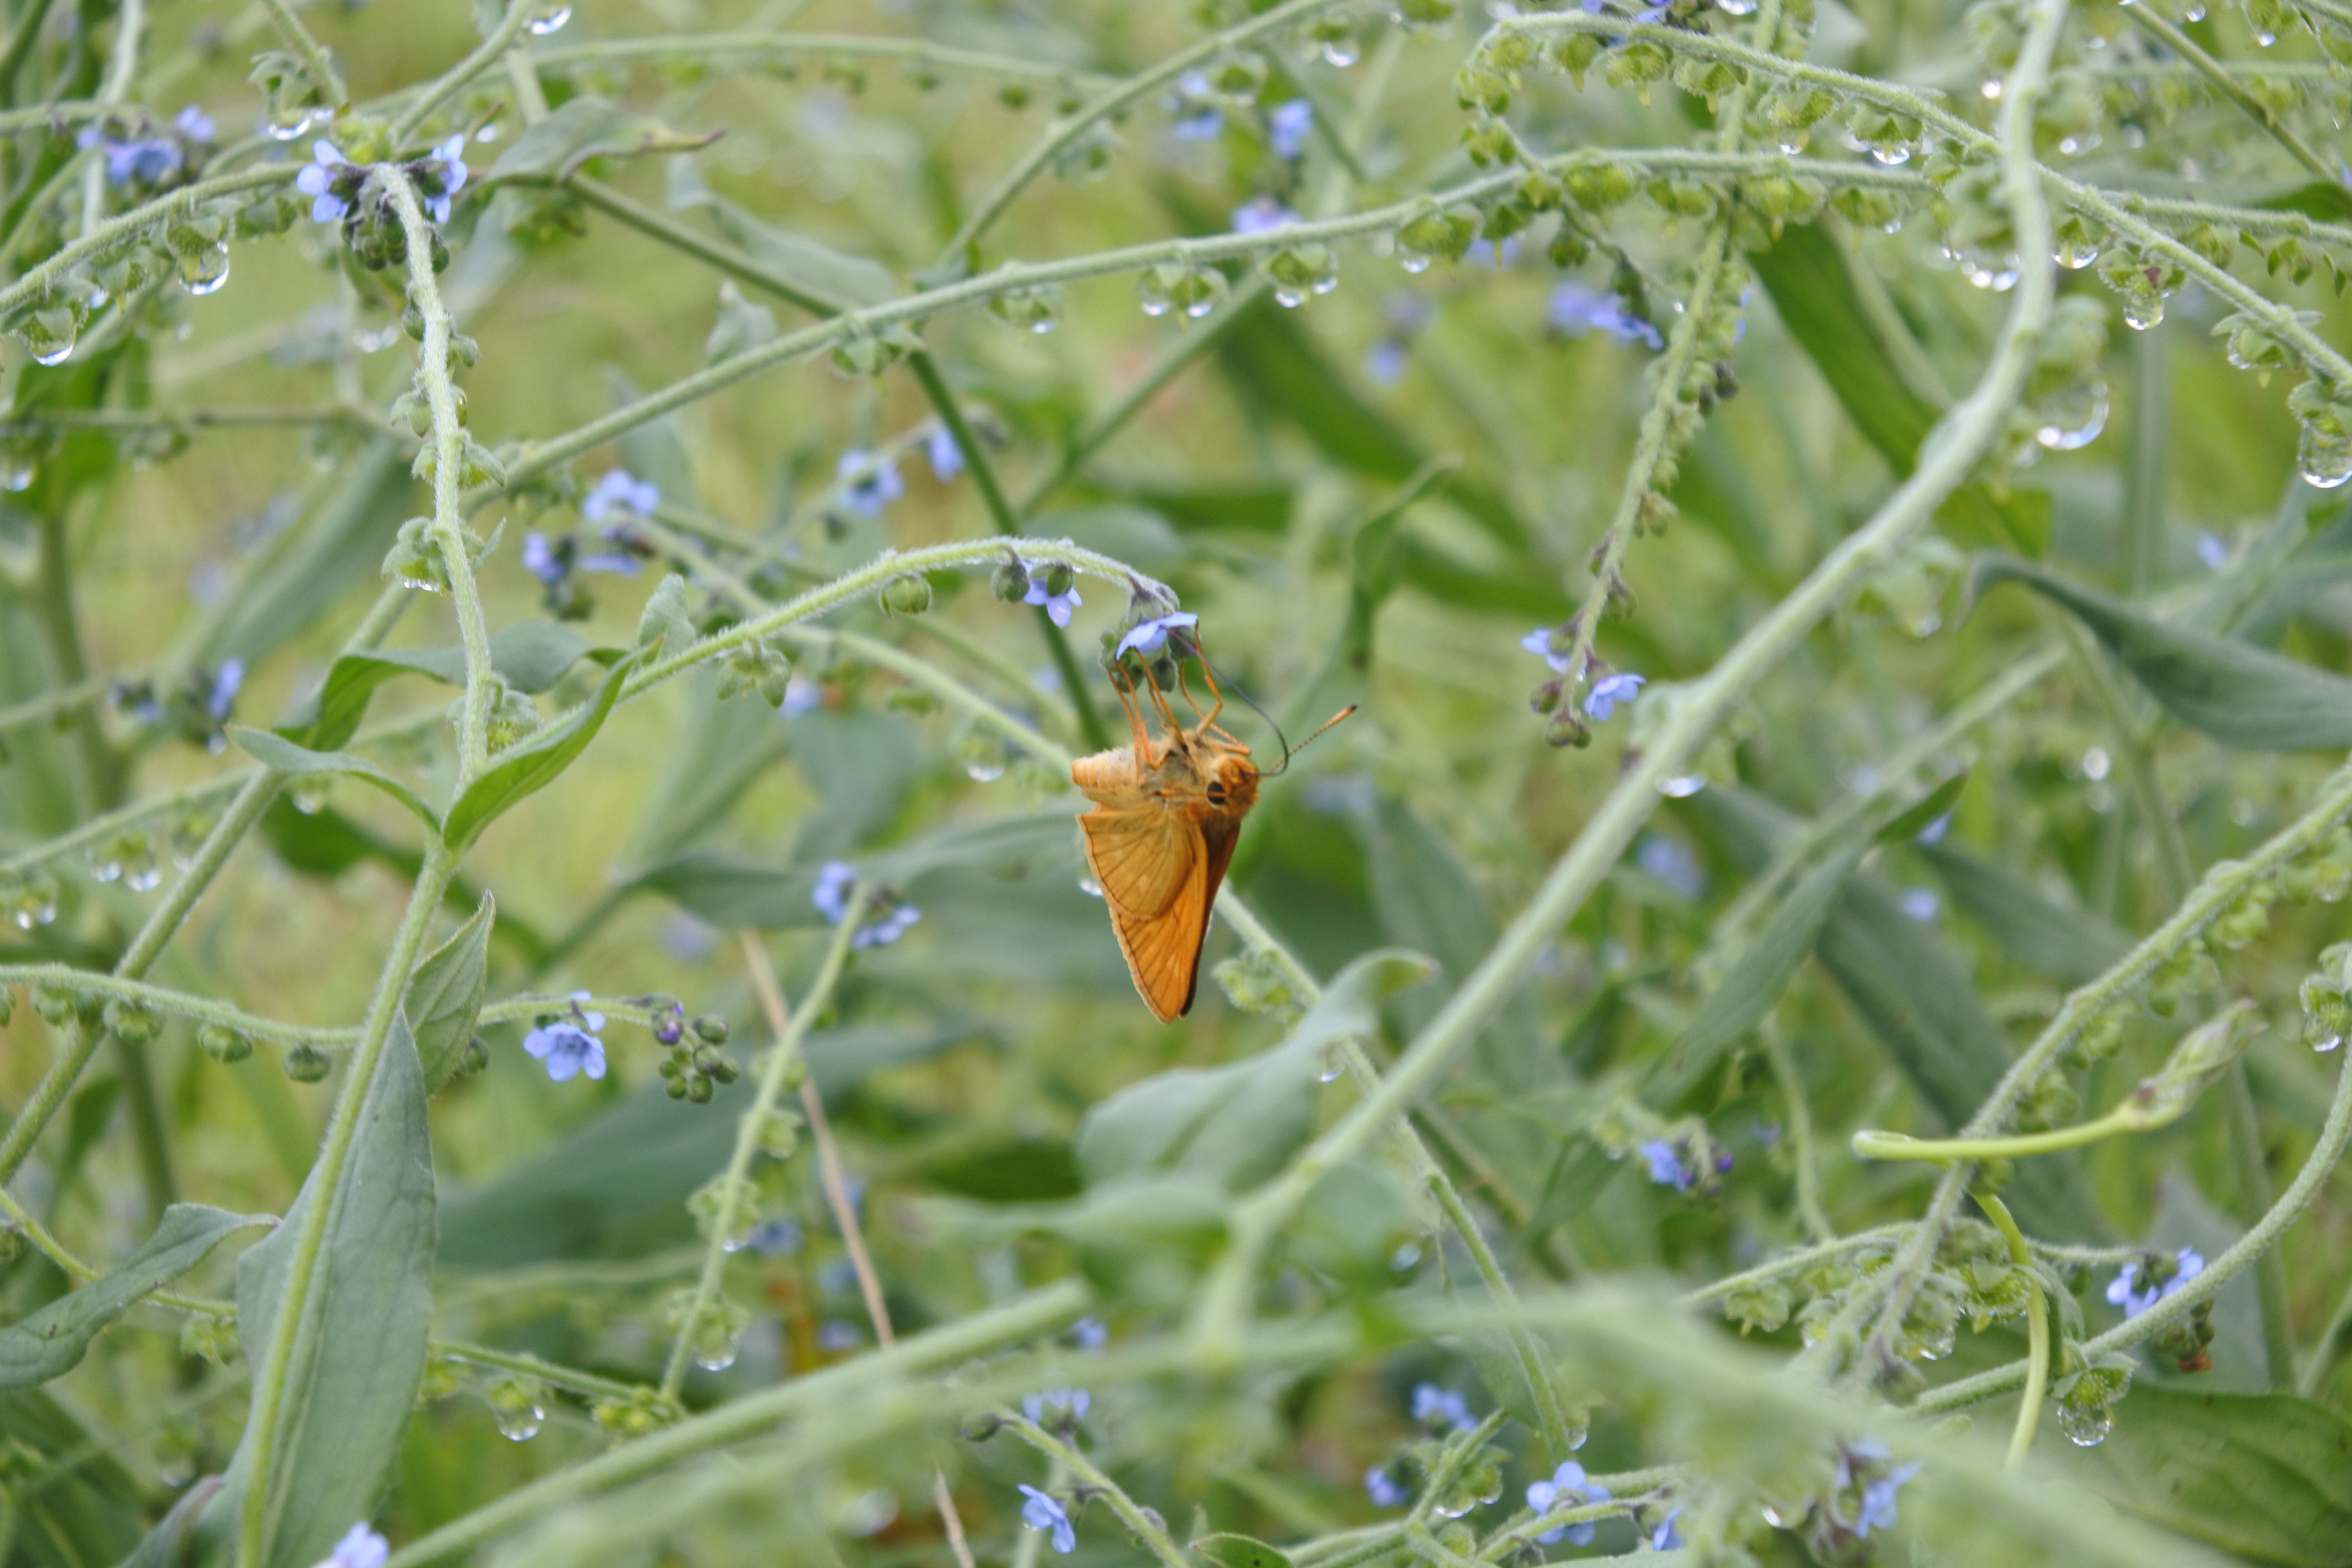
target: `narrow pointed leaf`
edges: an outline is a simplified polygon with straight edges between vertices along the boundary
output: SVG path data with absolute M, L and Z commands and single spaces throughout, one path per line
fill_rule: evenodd
M 397 677 L 415 672 L 448 685 L 463 685 L 467 679 L 464 648 L 450 646 L 420 648 L 380 649 L 339 657 L 316 697 L 299 707 L 290 721 L 275 727 L 278 734 L 312 750 L 330 751 L 345 744 L 360 726 L 376 688 Z M 532 695 L 548 690 L 583 657 L 610 660 L 617 652 L 594 648 L 578 629 L 558 622 L 530 619 L 503 628 L 489 638 L 491 668 L 510 688 Z
M 341 775 L 353 777 L 386 794 L 411 811 L 429 831 L 438 836 L 442 825 L 434 811 L 407 784 L 369 760 L 347 752 L 310 751 L 274 732 L 233 724 L 227 727 L 228 737 L 242 750 L 272 770 L 291 775 Z
M 2170 716 L 2232 749 L 2264 752 L 2352 747 L 2352 681 L 2252 646 L 2153 618 L 2131 605 L 2016 559 L 1994 557 L 1979 562 L 1970 578 L 1972 595 L 2005 579 L 2021 582 L 2077 616 Z
M 2132 943 L 2129 936 L 2102 917 L 2081 910 L 2061 907 L 2002 868 L 1950 845 L 1918 845 L 1916 849 L 1934 869 L 1956 906 L 1981 926 L 2011 958 L 2065 984 L 2080 985 L 2120 961 Z
M 593 700 L 556 727 L 500 761 L 472 784 L 450 809 L 444 836 L 454 849 L 469 847 L 490 822 L 562 773 L 593 740 L 617 700 L 627 675 L 659 644 L 635 649 L 614 664 Z
M 290 1307 L 303 1316 L 278 1413 L 269 1477 L 250 1474 L 255 1434 L 248 1424 L 222 1489 L 204 1516 L 203 1533 L 215 1542 L 233 1537 L 248 1486 L 268 1485 L 271 1502 L 262 1568 L 311 1568 L 355 1521 L 373 1517 L 414 1405 L 425 1364 L 436 1203 L 423 1081 L 406 1022 L 396 1015 L 346 1154 L 305 1300 L 285 1300 L 295 1250 L 324 1169 L 315 1166 L 278 1231 L 238 1260 L 238 1332 L 249 1364 L 266 1365 L 279 1313 Z
M 80 1362 L 95 1337 L 142 1297 L 198 1265 L 224 1238 L 237 1229 L 272 1223 L 267 1215 L 243 1215 L 200 1205 L 178 1204 L 169 1206 L 151 1237 L 110 1272 L 0 1331 L 0 1392 L 31 1388 L 63 1374 Z
M 471 1039 L 485 992 L 488 943 L 495 919 L 495 896 L 485 890 L 474 913 L 444 944 L 422 961 L 412 976 L 403 1001 L 403 1011 L 415 1038 L 425 1094 L 432 1095 L 447 1082 Z

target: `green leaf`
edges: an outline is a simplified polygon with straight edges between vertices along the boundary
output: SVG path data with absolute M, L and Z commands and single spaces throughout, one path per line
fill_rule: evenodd
M 0 1442 L 20 1469 L 14 1483 L 15 1521 L 28 1526 L 16 1532 L 9 1568 L 75 1568 L 117 1561 L 139 1548 L 139 1524 L 152 1497 L 152 1473 L 134 1479 L 121 1458 L 124 1446 L 119 1432 L 100 1434 L 45 1389 L 26 1388 L 0 1396 Z
M 442 946 L 421 961 L 410 980 L 401 1005 L 415 1042 L 425 1092 L 429 1097 L 446 1083 L 470 1042 L 486 989 L 488 940 L 495 921 L 495 898 L 486 890 L 473 914 Z
M 1902 376 L 1856 294 L 1845 249 L 1816 225 L 1788 226 L 1769 249 L 1748 252 L 1749 262 L 1785 325 L 1816 366 L 1861 434 L 1900 477 L 1912 472 L 1920 447 L 1939 416 L 1939 410 Z M 1998 501 L 1979 484 L 1972 482 L 1955 490 L 1937 514 L 1964 537 L 1988 543 L 1999 541 L 2037 555 L 2046 551 L 2050 524 L 2046 499 L 2026 491 Z
M 289 775 L 341 775 L 353 777 L 390 795 L 412 812 L 429 831 L 438 836 L 442 826 L 435 811 L 406 784 L 369 760 L 346 752 L 311 751 L 272 732 L 230 723 L 226 728 L 228 737 L 242 750 L 270 769 Z
M 812 237 L 769 224 L 732 203 L 713 195 L 701 203 L 709 206 L 717 226 L 732 243 L 772 270 L 791 280 L 808 306 L 827 314 L 885 302 L 898 296 L 898 284 L 887 268 L 869 258 L 845 253 Z
M 299 533 L 270 543 L 257 567 L 239 575 L 193 660 L 208 668 L 233 656 L 257 662 L 312 626 L 357 584 L 375 576 L 383 554 L 402 521 L 412 513 L 413 481 L 405 460 L 388 440 L 373 439 L 338 461 L 342 476 L 312 510 L 291 524 Z M 346 737 L 310 743 L 320 747 L 340 745 Z
M 529 128 L 493 164 L 483 183 L 529 177 L 567 179 L 589 161 L 600 157 L 672 153 L 696 150 L 717 139 L 719 131 L 698 135 L 676 132 L 655 116 L 625 109 L 591 94 L 571 99 Z
M 1416 954 L 1388 950 L 1366 955 L 1345 969 L 1281 1044 L 1257 1056 L 1210 1069 L 1180 1068 L 1139 1081 L 1095 1106 L 1082 1120 L 1076 1144 L 1079 1168 L 1090 1190 L 1163 1173 L 1206 1178 L 1234 1193 L 1254 1186 L 1276 1173 L 1311 1131 L 1320 1071 L 1328 1047 L 1343 1038 L 1369 1037 L 1378 1028 L 1377 1007 L 1382 997 L 1429 974 L 1431 962 Z
M 2342 1568 L 2352 1525 L 2352 1421 L 2315 1402 L 2286 1394 L 2205 1393 L 2140 1383 L 2117 1407 L 2115 1432 L 2096 1447 L 2072 1453 L 2069 1467 L 2121 1510 L 2248 1561 L 2288 1568 Z
M 1897 845 L 1910 843 L 1931 824 L 1950 810 L 1966 785 L 1969 775 L 1965 770 L 1940 784 L 1919 801 L 1885 823 L 1874 837 L 1874 842 L 1882 845 Z
M 152 1236 L 110 1272 L 0 1331 L 0 1392 L 31 1388 L 63 1374 L 79 1363 L 95 1337 L 141 1298 L 195 1267 L 222 1240 L 237 1229 L 272 1223 L 268 1215 L 239 1215 L 197 1204 L 170 1205 Z
M 465 650 L 456 647 L 372 651 L 339 657 L 317 695 L 298 709 L 295 718 L 275 728 L 277 734 L 313 750 L 332 750 L 347 742 L 361 724 L 375 689 L 403 673 L 420 673 L 448 685 L 463 685 L 466 679 Z M 546 620 L 529 620 L 503 628 L 489 638 L 492 668 L 513 689 L 533 695 L 549 689 L 583 657 L 595 657 L 609 662 L 616 654 L 593 648 L 585 637 L 571 626 Z
M 1202 1537 L 1190 1543 L 1192 1550 L 1220 1568 L 1291 1568 L 1291 1559 L 1279 1549 L 1244 1535 L 1220 1532 Z
M 1694 1016 L 1650 1075 L 1643 1098 L 1656 1108 L 1669 1108 L 1692 1090 L 1728 1047 L 1752 1031 L 1778 1001 L 1816 941 L 1869 847 L 1858 838 L 1828 856 L 1795 886 L 1703 1001 Z
M 2336 180 L 2312 180 L 2278 193 L 2252 200 L 2249 205 L 2263 209 L 2298 212 L 2327 223 L 2352 223 L 2352 191 Z
M 593 700 L 553 728 L 509 753 L 473 783 L 450 808 L 444 837 L 453 850 L 464 850 L 497 817 L 559 776 L 593 740 L 618 699 L 626 677 L 655 649 L 642 647 L 614 663 Z
M 2117 963 L 2132 945 L 2130 937 L 2104 918 L 2082 910 L 2059 906 L 2009 872 L 1953 845 L 1914 845 L 1936 873 L 1957 907 L 1978 922 L 2013 960 L 2070 985 L 2084 984 Z
M 279 1410 L 269 1477 L 256 1479 L 249 1468 L 256 1434 L 249 1425 L 227 1472 L 227 1483 L 205 1513 L 204 1531 L 215 1542 L 234 1533 L 249 1485 L 268 1486 L 272 1521 L 262 1568 L 311 1568 L 357 1521 L 373 1517 L 415 1402 L 426 1359 L 436 1203 L 423 1079 L 406 1022 L 397 1015 L 365 1095 L 321 1238 Z M 238 1333 L 249 1365 L 266 1365 L 298 1243 L 325 1167 L 315 1167 L 277 1232 L 238 1259 Z
M 1971 595 L 2005 579 L 2022 583 L 2075 614 L 2170 716 L 2232 749 L 2268 752 L 2352 747 L 2352 681 L 2244 643 L 2155 619 L 2119 601 L 2024 562 L 1994 556 L 1978 563 L 1970 577 Z
M 677 573 L 667 574 L 648 598 L 640 615 L 635 638 L 637 647 L 660 642 L 681 648 L 695 640 L 695 633 L 688 615 L 686 580 Z
M 206 1475 L 193 1483 L 153 1530 L 117 1568 L 186 1568 L 194 1541 L 194 1531 L 203 1511 L 225 1483 L 223 1477 Z

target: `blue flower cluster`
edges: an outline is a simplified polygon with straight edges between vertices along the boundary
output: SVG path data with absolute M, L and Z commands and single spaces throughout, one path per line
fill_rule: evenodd
M 877 518 L 889 504 L 906 493 L 893 457 L 860 449 L 844 451 L 837 464 L 836 475 L 842 504 L 867 518 Z M 936 447 L 932 456 L 936 470 Z
M 109 183 L 119 187 L 138 184 L 157 186 L 182 172 L 190 163 L 192 153 L 214 142 L 215 123 L 196 106 L 184 108 L 173 121 L 173 134 L 129 137 L 105 131 L 95 125 L 86 126 L 77 135 L 77 144 L 83 149 L 98 148 L 105 159 Z
M 1176 635 L 1178 652 L 1190 652 L 1184 634 L 1197 626 L 1199 616 L 1194 613 L 1174 612 L 1142 621 L 1128 631 L 1115 647 L 1114 658 L 1131 652 L 1149 658 L 1160 652 L 1167 645 L 1171 635 Z
M 1654 352 L 1664 351 L 1664 339 L 1655 325 L 1633 313 L 1623 297 L 1612 290 L 1594 290 L 1573 281 L 1559 284 L 1549 298 L 1546 321 L 1550 329 L 1576 337 L 1596 329 L 1625 341 L 1643 342 Z
M 2158 1255 L 2125 1266 L 2105 1292 L 2106 1300 L 2123 1307 L 2127 1317 L 2137 1316 L 2202 1273 L 2206 1261 L 2194 1249 L 2183 1247 L 2170 1259 Z
M 1412 1392 L 1411 1415 L 1415 1422 L 1433 1427 L 1468 1427 L 1475 1425 L 1475 1420 L 1462 1395 L 1433 1383 L 1421 1383 Z
M 333 142 L 321 138 L 314 142 L 312 161 L 297 173 L 296 189 L 313 199 L 310 217 L 319 224 L 337 223 L 352 216 L 367 178 L 368 169 L 352 163 Z M 462 132 L 454 134 L 426 156 L 405 166 L 419 186 L 425 210 L 435 223 L 447 223 L 454 196 L 467 183 L 468 172 L 462 157 L 466 138 Z
M 383 1568 L 389 1557 L 390 1546 L 387 1539 L 375 1531 L 364 1522 L 355 1524 L 315 1568 Z
M 1033 1531 L 1050 1531 L 1053 1547 L 1057 1553 L 1066 1554 L 1075 1551 L 1076 1540 L 1074 1524 L 1063 1505 L 1048 1493 L 1027 1484 L 1021 1484 L 1019 1489 L 1025 1498 L 1022 1516 L 1024 1526 Z

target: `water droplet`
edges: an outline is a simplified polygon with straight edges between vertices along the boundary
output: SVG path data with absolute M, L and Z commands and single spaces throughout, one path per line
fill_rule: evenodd
M 1891 167 L 1903 165 L 1910 160 L 1914 150 L 1909 145 L 1902 142 L 1881 142 L 1871 145 L 1870 156 L 1880 164 Z
M 1918 1358 L 1928 1361 L 1937 1361 L 1948 1357 L 1956 1347 L 1956 1326 L 1947 1325 L 1942 1328 L 1914 1342 L 1914 1348 Z
M 404 577 L 398 579 L 402 586 L 414 590 L 429 593 L 438 593 L 442 591 L 440 584 L 429 580 Z
M 2064 1436 L 2076 1446 L 2084 1447 L 2096 1447 L 2112 1433 L 2114 1420 L 2111 1407 L 2105 1405 L 2087 1407 L 2062 1403 L 2058 1412 L 2058 1424 Z
M 36 476 L 36 466 L 31 462 L 15 455 L 0 456 L 0 490 L 20 492 L 28 488 Z
M 2161 323 L 2165 315 L 2165 301 L 2161 296 L 2151 290 L 2145 293 L 2127 294 L 2124 301 L 2123 313 L 2127 325 L 2137 331 L 2147 331 Z
M 2253 35 L 2258 46 L 2266 48 L 2273 47 L 2277 42 L 2277 37 L 2274 33 L 2265 30 L 2259 30 Z
M 2122 128 L 2122 134 L 2126 146 L 2135 150 L 2145 148 L 2147 139 L 2145 128 L 2136 121 L 2124 121 Z
M 1173 302 L 1167 289 L 1160 283 L 1155 271 L 1146 273 L 1139 279 L 1137 289 L 1140 308 L 1146 316 L 1155 318 L 1165 315 L 1172 307 Z
M 1758 0 L 1716 0 L 1716 8 L 1730 16 L 1741 17 L 1752 15 L 1758 8 Z
M 44 353 L 39 342 L 33 342 L 33 358 L 37 363 L 45 367 L 54 366 L 64 363 L 72 353 L 75 344 L 73 336 L 68 334 L 61 341 L 52 342 Z
M 2001 96 L 2004 89 L 2004 82 L 2000 78 L 1988 78 L 1980 85 L 1979 90 L 1983 98 L 1989 100 L 1998 100 Z
M 709 1372 L 723 1372 L 736 1362 L 739 1350 L 739 1334 L 722 1327 L 707 1328 L 698 1334 L 690 1357 L 696 1366 Z
M 543 37 L 553 34 L 567 25 L 572 16 L 572 6 L 567 4 L 528 23 L 527 29 L 531 35 Z
M 2183 21 L 2189 23 L 2203 22 L 2208 13 L 2206 5 L 2200 0 L 2195 0 L 2183 11 Z
M 1304 305 L 1307 297 L 1305 290 L 1277 284 L 1273 291 L 1278 303 L 1286 309 L 1297 309 Z
M 535 1437 L 542 1428 L 545 1412 L 536 1403 L 494 1407 L 494 1417 L 500 1435 L 510 1441 L 524 1442 Z
M 54 922 L 58 912 L 58 902 L 53 895 L 37 902 L 28 898 L 20 900 L 14 910 L 12 918 L 21 931 L 29 931 Z
M 1699 793 L 1705 786 L 1706 780 L 1703 774 L 1693 773 L 1660 778 L 1657 786 L 1661 794 L 1670 798 L 1687 798 Z
M 262 129 L 265 135 L 273 140 L 280 142 L 291 142 L 302 135 L 319 121 L 317 111 L 304 111 L 289 121 L 268 121 L 264 122 Z
M 90 860 L 90 868 L 93 879 L 102 883 L 112 883 L 121 878 L 123 868 L 121 860 L 114 854 L 93 851 Z
M 2095 262 L 2100 253 L 2098 246 L 2084 240 L 2062 240 L 2053 254 L 2053 259 L 2061 266 L 2070 269 L 2079 270 L 2089 267 Z
M 1347 68 L 1353 66 L 1360 58 L 1360 42 L 1353 34 L 1349 33 L 1326 38 L 1321 42 L 1320 52 L 1325 62 L 1338 68 Z
M 1082 875 L 1077 880 L 1078 889 L 1087 896 L 1098 899 L 1104 897 L 1100 884 L 1089 875 Z
M 131 864 L 124 868 L 123 880 L 125 887 L 135 892 L 150 892 L 161 884 L 161 870 L 154 859 L 150 857 Z
M 1783 132 L 1778 142 L 1778 148 L 1784 156 L 1796 156 L 1804 152 L 1809 144 L 1809 134 L 1802 129 Z
M 2297 460 L 2305 481 L 2316 489 L 2330 489 L 2343 486 L 2352 476 L 2352 435 L 2331 435 L 2312 422 L 2303 426 Z
M 2306 1042 L 2315 1052 L 2323 1054 L 2334 1051 L 2341 1046 L 2344 1037 L 2340 1034 L 2329 1033 L 2318 1035 L 2306 1035 Z
M 989 761 L 972 757 L 964 762 L 964 772 L 975 782 L 984 784 L 996 782 L 1003 776 L 1005 768 L 1002 761 Z
M 2042 447 L 2053 450 L 2075 450 L 2094 441 L 2103 429 L 2110 409 L 2108 390 L 2104 383 L 2093 382 L 2069 390 L 2043 405 L 2043 421 L 2035 431 L 2036 439 Z
M 1221 296 L 1210 295 L 1197 300 L 1186 306 L 1184 313 L 1187 318 L 1192 320 L 1203 319 L 1214 310 Z
M 230 268 L 229 253 L 226 242 L 212 246 L 192 257 L 181 258 L 178 268 L 180 281 L 189 294 L 201 298 L 217 292 L 227 281 Z
M 2012 253 L 1995 263 L 1988 263 L 1984 258 L 1971 255 L 1961 257 L 1962 269 L 1969 282 L 1977 289 L 1998 292 L 2006 291 L 2014 287 L 2021 274 L 2021 263 Z

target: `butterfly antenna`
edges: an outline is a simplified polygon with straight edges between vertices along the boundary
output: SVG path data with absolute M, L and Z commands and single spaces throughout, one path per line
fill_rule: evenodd
M 1278 773 L 1286 767 L 1290 759 L 1321 735 L 1357 711 L 1360 705 L 1351 703 L 1341 710 L 1304 739 L 1296 749 L 1286 746 L 1286 753 L 1283 763 L 1272 772 Z

